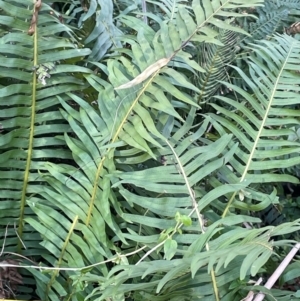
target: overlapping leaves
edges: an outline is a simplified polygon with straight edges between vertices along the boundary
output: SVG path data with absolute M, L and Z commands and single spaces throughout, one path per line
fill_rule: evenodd
M 249 60 L 251 79 L 242 72 L 238 70 L 252 94 L 234 85 L 226 84 L 241 96 L 243 101 L 218 96 L 224 105 L 212 104 L 221 115 L 212 114 L 213 118 L 221 127 L 215 123 L 216 130 L 222 135 L 226 132 L 225 128 L 235 135 L 234 141 L 239 141 L 240 145 L 237 156 L 230 164 L 236 169 L 242 180 L 247 179 L 255 183 L 265 183 L 283 181 L 298 183 L 298 179 L 281 173 L 280 169 L 296 165 L 300 163 L 298 156 L 292 155 L 299 152 L 299 140 L 287 140 L 288 136 L 294 134 L 294 125 L 298 123 L 299 111 L 290 108 L 298 103 L 298 88 L 295 84 L 299 76 L 296 72 L 298 68 L 295 58 L 299 56 L 299 42 L 287 36 L 276 36 L 270 41 L 266 41 L 252 49 L 254 53 Z M 283 160 L 286 155 L 291 155 L 290 160 Z
M 117 29 L 113 22 L 112 1 L 106 8 L 103 1 L 92 1 L 85 18 L 94 16 L 99 3 L 101 12 L 97 16 L 100 26 L 94 30 L 88 41 L 97 41 L 93 50 L 94 62 L 89 62 L 89 66 L 96 66 L 95 73 L 74 64 L 77 58 L 90 54 L 75 42 L 72 32 L 43 6 L 39 20 L 37 40 L 19 31 L 27 28 L 31 14 L 23 5 L 32 3 L 20 2 L 15 7 L 4 0 L 0 4 L 6 15 L 0 17 L 1 24 L 15 27 L 18 31 L 2 31 L 0 45 L 4 43 L 1 66 L 11 69 L 13 84 L 9 82 L 7 69 L 1 71 L 1 93 L 9 107 L 3 104 L 5 117 L 2 126 L 8 132 L 1 137 L 5 200 L 1 202 L 6 219 L 2 219 L 3 224 L 18 216 L 20 228 L 26 215 L 26 230 L 21 238 L 30 249 L 27 253 L 43 255 L 43 264 L 66 269 L 63 273 L 56 270 L 44 274 L 37 270 L 33 272 L 37 280 L 38 295 L 43 299 L 59 300 L 63 297 L 81 300 L 89 294 L 91 298 L 122 300 L 132 295 L 134 299 L 177 300 L 187 295 L 192 299 L 212 300 L 214 294 L 225 300 L 234 300 L 229 286 L 234 279 L 255 276 L 271 255 L 275 246 L 284 242 L 272 243 L 272 237 L 300 229 L 298 222 L 277 227 L 246 230 L 240 226 L 243 222 L 256 223 L 258 219 L 244 215 L 236 215 L 228 211 L 230 204 L 241 210 L 260 210 L 277 201 L 275 190 L 267 194 L 255 190 L 251 183 L 290 179 L 274 173 L 275 168 L 291 166 L 298 163 L 298 159 L 284 160 L 280 156 L 293 154 L 299 150 L 298 142 L 285 140 L 293 132 L 289 125 L 295 125 L 297 112 L 282 106 L 283 94 L 288 105 L 296 105 L 296 58 L 299 54 L 297 41 L 277 36 L 276 41 L 265 42 L 268 47 L 254 48 L 255 53 L 250 62 L 251 79 L 241 73 L 253 95 L 233 85 L 227 85 L 241 95 L 242 101 L 219 97 L 226 105 L 213 104 L 218 113 L 204 118 L 196 114 L 196 96 L 201 90 L 190 82 L 190 75 L 206 70 L 190 58 L 189 48 L 200 43 L 210 43 L 226 50 L 223 55 L 227 57 L 228 51 L 219 36 L 220 29 L 227 33 L 246 32 L 224 20 L 230 17 L 243 17 L 234 9 L 262 4 L 261 0 L 237 1 L 193 1 L 190 7 L 176 3 L 169 19 L 159 20 L 160 30 L 156 32 L 142 21 L 133 16 L 125 15 L 119 21 L 137 32 L 136 36 L 126 36 L 119 40 L 127 46 L 117 50 L 115 40 Z M 87 87 L 99 96 L 91 105 L 86 102 L 83 90 Z M 96 62 L 112 47 L 117 53 L 105 62 Z M 166 62 L 145 77 L 143 72 L 162 59 Z M 114 89 L 135 79 L 140 75 L 143 79 L 125 89 Z M 13 251 L 17 242 L 10 231 L 6 242 Z M 55 62 L 56 68 L 51 69 L 51 77 L 44 76 L 49 62 Z M 36 75 L 43 74 L 44 84 L 35 85 Z M 71 39 L 60 39 L 57 35 L 67 30 Z M 208 95 L 215 89 L 213 85 L 204 91 Z M 41 246 L 36 245 L 40 240 L 39 233 L 43 239 Z M 33 55 L 33 49 L 37 50 L 38 58 Z M 212 129 L 215 139 L 209 139 Z M 229 37 L 223 41 L 234 41 Z M 75 75 L 79 71 L 85 75 Z
M 0 1 L 1 12 L 0 21 L 0 96 L 1 100 L 0 107 L 1 129 L 0 146 L 1 152 L 0 167 L 1 179 L 0 183 L 1 191 L 0 195 L 1 213 L 1 239 L 2 251 L 8 252 L 21 253 L 26 256 L 40 256 L 46 253 L 44 248 L 40 247 L 41 238 L 39 232 L 32 232 L 32 228 L 25 222 L 25 218 L 35 216 L 26 201 L 37 203 L 43 200 L 41 194 L 45 183 L 38 172 L 45 171 L 45 161 L 69 160 L 71 156 L 64 141 L 55 137 L 69 131 L 69 127 L 59 111 L 57 94 L 64 98 L 67 92 L 82 90 L 85 86 L 81 78 L 73 76 L 79 72 L 90 72 L 89 70 L 69 63 L 72 59 L 74 64 L 81 57 L 90 53 L 89 49 L 79 49 L 77 45 L 67 40 L 62 39 L 57 35 L 68 29 L 49 13 L 51 9 L 46 4 L 42 4 L 40 11 L 38 27 L 36 31 L 37 36 L 31 36 L 27 34 L 33 12 L 27 8 L 33 8 L 33 1 Z

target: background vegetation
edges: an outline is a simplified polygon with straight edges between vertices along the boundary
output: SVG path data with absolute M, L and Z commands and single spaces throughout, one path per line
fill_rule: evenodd
M 299 237 L 300 222 L 297 189 L 300 173 L 299 112 L 299 85 L 300 45 L 298 27 L 300 1 L 294 0 L 114 0 L 72 0 L 59 2 L 23 0 L 0 0 L 0 113 L 1 123 L 0 146 L 0 223 L 1 227 L 0 298 L 59 300 L 220 300 L 227 301 L 241 300 L 250 292 L 264 291 L 267 300 L 299 300 L 299 259 L 295 259 L 271 290 L 253 284 L 263 276 L 262 286 Z

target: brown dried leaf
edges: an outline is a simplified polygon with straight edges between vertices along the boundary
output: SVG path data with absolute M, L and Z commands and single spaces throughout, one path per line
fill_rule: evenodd
M 142 73 L 135 78 L 129 82 L 120 86 L 115 88 L 115 90 L 122 89 L 130 88 L 140 83 L 151 76 L 151 75 L 157 71 L 161 68 L 167 65 L 171 58 L 172 57 L 168 58 L 163 58 L 159 60 L 145 69 Z
M 31 23 L 29 28 L 28 33 L 30 35 L 34 34 L 36 29 L 36 25 L 38 17 L 38 13 L 40 9 L 42 4 L 42 0 L 37 0 L 34 6 L 34 11 L 32 17 Z

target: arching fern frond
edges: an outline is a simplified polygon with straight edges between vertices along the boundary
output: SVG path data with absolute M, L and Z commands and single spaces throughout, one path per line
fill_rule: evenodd
M 248 62 L 250 69 L 250 77 L 246 76 L 244 72 L 235 67 L 249 87 L 249 92 L 230 84 L 226 84 L 240 95 L 240 101 L 220 96 L 216 97 L 223 102 L 223 106 L 212 104 L 220 115 L 213 114 L 212 118 L 216 121 L 215 127 L 221 136 L 228 131 L 234 134 L 235 140 L 241 142 L 237 156 L 231 163 L 241 180 L 247 179 L 254 183 L 266 183 L 283 181 L 296 183 L 300 182 L 296 177 L 280 174 L 280 169 L 300 164 L 299 156 L 291 156 L 299 151 L 300 141 L 289 140 L 288 136 L 294 134 L 294 125 L 298 123 L 299 114 L 297 110 L 291 110 L 290 106 L 298 105 L 298 85 L 299 75 L 297 74 L 298 66 L 295 62 L 295 58 L 299 56 L 300 42 L 286 35 L 282 36 L 276 35 L 272 40 L 263 42 L 252 49 L 253 53 Z M 283 160 L 286 155 L 291 155 L 290 160 Z M 232 204 L 234 197 L 233 195 L 227 209 Z M 274 169 L 279 169 L 275 174 Z
M 99 61 L 107 53 L 109 49 L 114 48 L 121 48 L 120 37 L 123 34 L 114 23 L 115 21 L 113 17 L 113 5 L 114 5 L 112 0 L 98 0 L 98 4 L 96 1 L 92 1 L 88 11 L 84 14 L 83 14 L 80 26 L 85 27 L 86 22 L 88 27 L 91 25 L 89 19 L 94 17 L 95 21 L 93 30 L 88 29 L 88 35 L 85 39 L 84 43 L 88 46 L 92 43 L 93 47 L 89 58 L 90 60 Z
M 52 266 L 62 267 L 69 265 L 79 267 L 101 261 L 118 252 L 122 243 L 131 250 L 137 243 L 127 235 L 139 231 L 139 223 L 135 218 L 138 207 L 130 208 L 143 188 L 147 193 L 144 199 L 145 205 L 142 209 L 151 211 L 151 219 L 144 219 L 151 222 L 157 213 L 148 203 L 167 185 L 160 182 L 144 183 L 135 186 L 137 190 L 134 194 L 130 188 L 131 182 L 126 183 L 126 172 L 132 172 L 133 180 L 138 184 L 138 178 L 143 174 L 140 170 L 145 162 L 155 165 L 161 156 L 171 156 L 170 148 L 166 146 L 165 139 L 172 138 L 170 142 L 186 168 L 191 185 L 196 185 L 209 172 L 216 172 L 220 168 L 223 178 L 231 178 L 223 164 L 232 160 L 236 147 L 228 148 L 231 136 L 227 135 L 202 149 L 202 145 L 190 149 L 189 133 L 192 125 L 184 127 L 183 123 L 186 115 L 193 121 L 197 105 L 194 97 L 199 91 L 180 70 L 191 72 L 204 70 L 193 60 L 185 49 L 190 44 L 206 43 L 221 44 L 212 26 L 239 33 L 243 30 L 223 21 L 223 17 L 243 17 L 238 13 L 232 11 L 240 5 L 251 6 L 261 4 L 260 0 L 241 1 L 231 0 L 217 2 L 193 0 L 191 10 L 180 4 L 176 16 L 171 22 L 162 22 L 160 31 L 156 33 L 144 23 L 136 38 L 125 37 L 129 47 L 119 50 L 120 56 L 109 59 L 106 65 L 94 63 L 104 74 L 102 78 L 82 67 L 67 64 L 91 53 L 72 40 L 61 39 L 57 35 L 68 29 L 72 38 L 72 31 L 49 13 L 47 4 L 42 6 L 38 26 L 33 39 L 21 32 L 19 45 L 12 38 L 5 46 L 21 60 L 10 59 L 15 69 L 14 77 L 20 81 L 21 71 L 32 72 L 31 67 L 36 69 L 30 80 L 24 76 L 25 83 L 1 89 L 4 97 L 15 97 L 14 110 L 16 124 L 10 127 L 9 120 L 2 126 L 10 131 L 2 140 L 4 154 L 13 147 L 16 160 L 6 160 L 3 169 L 9 179 L 15 176 L 7 171 L 24 168 L 23 183 L 15 182 L 22 194 L 13 192 L 13 200 L 17 201 L 21 195 L 21 202 L 6 211 L 13 216 L 18 216 L 14 209 L 22 210 L 26 207 L 26 216 L 22 215 L 19 222 L 20 229 L 26 219 L 26 234 L 33 228 L 43 236 L 43 244 L 35 249 Z M 57 282 L 58 272 L 54 271 L 46 275 L 35 273 L 41 297 L 57 300 L 62 296 L 76 296 L 80 299 L 85 296 L 83 290 L 67 287 L 74 276 L 71 272 L 61 273 Z M 181 175 L 175 162 L 167 166 L 168 176 L 175 177 L 170 187 L 175 190 L 171 201 L 178 199 L 179 203 L 176 208 L 186 212 L 187 199 Z M 114 88 L 130 81 L 163 57 L 169 61 L 168 65 L 163 65 L 143 81 L 127 90 Z M 230 179 L 227 186 L 216 184 L 216 188 L 204 198 L 203 210 L 217 198 L 214 194 L 222 195 L 246 188 L 247 183 L 233 184 Z M 95 108 L 85 101 L 86 81 L 90 84 L 88 88 L 99 93 Z M 11 19 L 0 17 L 4 25 L 21 16 L 29 2 L 18 2 L 16 13 Z M 166 214 L 158 230 L 154 232 L 156 236 L 170 225 L 170 214 Z M 129 22 L 133 28 L 142 24 L 128 17 L 120 18 L 120 22 Z M 107 266 L 101 266 L 98 271 L 100 277 L 110 277 Z M 51 79 L 45 75 L 47 64 L 56 62 L 58 66 L 51 69 Z M 151 171 L 161 181 L 165 165 Z M 28 25 L 24 20 L 18 20 L 16 31 Z M 204 136 L 205 125 L 194 134 L 195 138 Z M 45 85 L 38 85 L 35 76 L 42 74 Z M 152 232 L 148 224 L 140 228 L 145 235 Z M 7 14 L 11 13 L 7 2 L 0 1 Z M 40 241 L 38 234 L 31 243 L 36 246 Z M 37 184 L 38 180 L 45 184 L 42 190 Z M 186 247 L 181 241 L 180 252 L 185 251 Z M 58 157 L 65 164 L 54 164 Z M 27 126 L 20 122 L 26 115 Z M 205 159 L 210 160 L 207 168 L 203 165 Z M 204 196 L 201 186 L 197 196 Z M 91 284 L 86 290 L 89 294 L 93 289 Z M 166 257 L 171 258 L 172 252 L 168 251 Z M 5 108 L 5 114 L 10 114 L 9 108 Z M 126 225 L 134 220 L 132 228 Z M 46 167 L 50 175 L 44 175 Z M 57 105 L 61 105 L 63 110 L 58 110 Z M 127 192 L 133 195 L 126 199 Z M 136 235 L 137 239 L 141 240 L 141 235 Z M 32 14 L 27 12 L 28 20 Z M 39 134 L 47 136 L 40 139 Z M 44 158 L 51 162 L 45 164 Z M 194 228 L 198 235 L 198 226 Z M 120 180 L 125 182 L 118 186 Z
M 25 219 L 36 216 L 27 204 L 28 199 L 34 203 L 43 202 L 41 194 L 46 183 L 40 176 L 39 172 L 45 171 L 45 160 L 55 162 L 59 161 L 63 162 L 72 158 L 65 142 L 56 136 L 69 132 L 69 126 L 64 119 L 58 108 L 58 95 L 66 100 L 66 92 L 83 90 L 86 86 L 81 74 L 90 73 L 90 70 L 76 65 L 80 58 L 89 54 L 91 50 L 79 48 L 77 44 L 70 40 L 61 39 L 58 35 L 69 29 L 48 12 L 52 9 L 46 4 L 42 3 L 39 9 L 34 10 L 34 4 L 30 1 L 0 1 L 1 12 L 0 21 L 0 114 L 2 130 L 0 140 L 0 160 L 1 186 L 0 200 L 1 206 L 0 215 L 1 234 L 8 227 L 7 233 L 1 237 L 2 250 L 38 258 L 45 253 L 45 249 L 40 245 L 41 239 L 40 235 L 33 234 L 30 225 L 25 223 Z M 27 33 L 29 29 L 34 32 L 32 36 Z M 29 21 L 39 20 L 37 24 Z
M 214 95 L 221 85 L 220 81 L 225 80 L 228 75 L 227 74 L 228 64 L 232 61 L 236 54 L 235 52 L 237 45 L 237 34 L 229 30 L 221 30 L 217 38 L 222 43 L 221 45 L 211 44 L 201 44 L 197 50 L 199 59 L 201 63 L 200 64 L 205 70 L 205 72 L 199 74 L 199 79 L 196 79 L 198 83 L 197 87 L 199 88 L 200 92 L 198 98 L 198 103 L 201 103 L 210 99 L 211 96 Z
M 242 38 L 240 46 L 244 47 L 253 42 L 257 40 L 265 39 L 274 34 L 278 30 L 283 33 L 284 27 L 288 27 L 292 23 L 299 20 L 289 21 L 294 11 L 299 8 L 300 2 L 299 0 L 288 1 L 284 0 L 275 1 L 273 0 L 264 0 L 264 6 L 256 8 L 254 15 L 257 17 L 254 21 L 253 18 L 244 18 L 241 23 L 243 28 L 252 35 L 248 36 Z M 253 10 L 248 10 L 253 14 Z
M 176 18 L 176 16 L 178 12 L 179 5 L 183 5 L 187 2 L 186 6 L 188 6 L 188 1 L 186 0 L 164 0 L 160 1 L 146 0 L 148 4 L 149 3 L 150 3 L 159 8 L 160 14 L 161 14 L 165 15 L 161 18 L 170 21 L 171 21 Z

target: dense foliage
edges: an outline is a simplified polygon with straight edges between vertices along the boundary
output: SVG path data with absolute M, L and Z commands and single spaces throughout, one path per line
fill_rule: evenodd
M 47 0 L 0 0 L 0 210 L 1 240 L 0 298 L 59 300 L 215 300 L 232 301 L 244 299 L 249 291 L 265 293 L 268 300 L 299 300 L 299 262 L 294 260 L 271 291 L 253 284 L 263 276 L 262 286 L 299 237 L 300 221 L 296 191 L 300 169 L 299 116 L 299 87 L 300 43 L 296 25 L 300 11 L 300 0 L 72 0 L 53 3 Z

